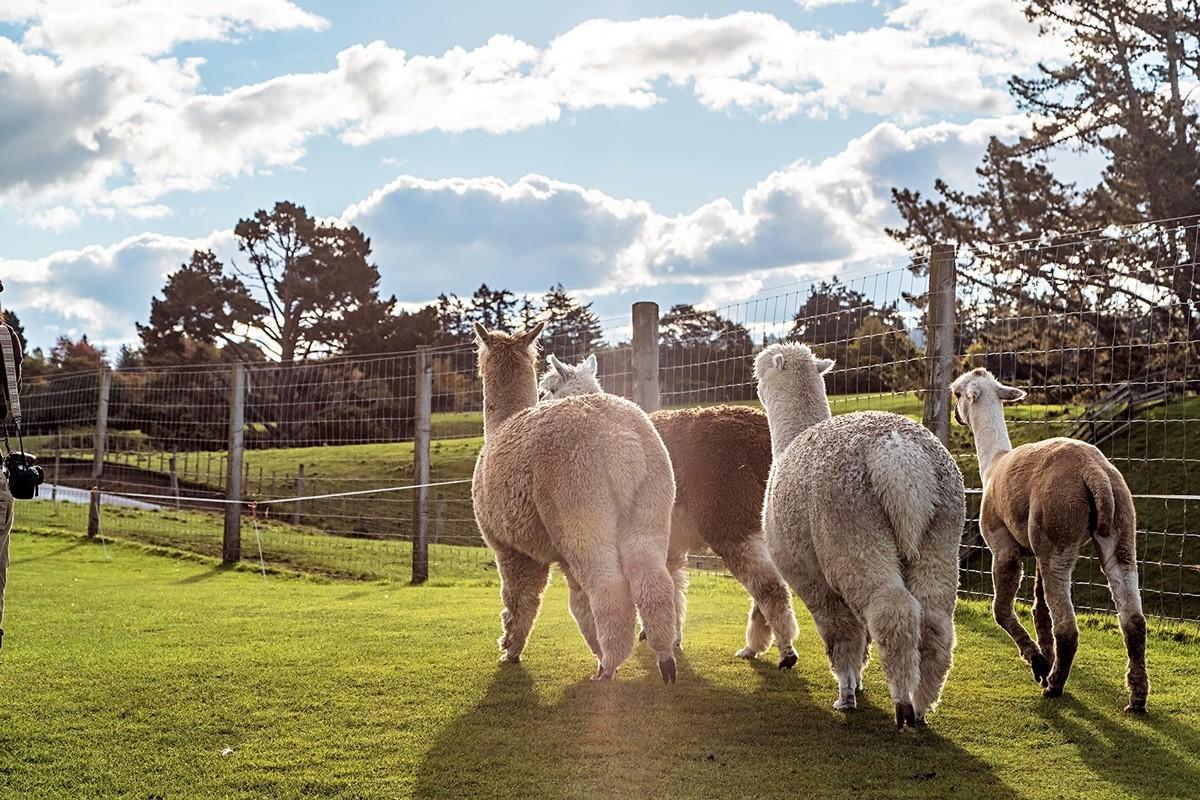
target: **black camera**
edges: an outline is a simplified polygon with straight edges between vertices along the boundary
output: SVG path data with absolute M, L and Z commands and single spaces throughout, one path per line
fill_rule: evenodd
M 31 499 L 38 495 L 38 487 L 44 482 L 44 471 L 37 463 L 37 456 L 21 451 L 12 451 L 4 460 L 4 469 L 8 479 L 9 489 L 14 499 Z

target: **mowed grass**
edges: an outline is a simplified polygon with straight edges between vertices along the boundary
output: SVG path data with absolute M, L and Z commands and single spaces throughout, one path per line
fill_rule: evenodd
M 705 577 L 694 584 L 679 684 L 663 687 L 648 649 L 639 645 L 615 683 L 587 681 L 594 664 L 567 613 L 565 589 L 556 575 L 522 665 L 496 663 L 499 599 L 495 582 L 428 587 L 316 581 L 228 570 L 200 557 L 166 559 L 133 545 L 109 544 L 110 561 L 98 544 L 65 535 L 30 535 L 19 527 L 13 541 L 5 643 L 0 660 L 0 794 L 6 797 L 248 798 L 253 797 L 641 798 L 645 797 L 1000 798 L 1194 798 L 1200 785 L 1200 659 L 1194 637 L 1157 628 L 1150 638 L 1151 712 L 1145 719 L 1123 716 L 1123 649 L 1110 621 L 1085 618 L 1079 653 L 1066 698 L 1044 701 L 1007 639 L 979 603 L 960 603 L 955 669 L 929 731 L 896 734 L 878 663 L 870 666 L 864 709 L 847 717 L 830 708 L 835 689 L 811 621 L 801 606 L 800 662 L 792 673 L 731 657 L 742 638 L 747 599 L 732 581 Z

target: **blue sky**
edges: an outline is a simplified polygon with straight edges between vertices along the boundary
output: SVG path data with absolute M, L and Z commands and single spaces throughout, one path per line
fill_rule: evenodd
M 230 230 L 238 219 L 283 198 L 302 203 L 313 213 L 358 224 L 373 239 L 385 289 L 406 304 L 425 303 L 441 291 L 468 293 L 481 281 L 535 294 L 557 280 L 592 300 L 605 317 L 621 316 L 632 299 L 725 303 L 788 280 L 897 261 L 901 254 L 881 229 L 895 220 L 886 195 L 893 184 L 927 188 L 937 175 L 968 182 L 989 135 L 1014 136 L 1027 125 L 1003 92 L 1006 76 L 1062 54 L 1025 24 L 1011 0 L 848 2 L 813 0 L 767 2 L 423 3 L 200 0 L 13 0 L 0 6 L 0 273 L 9 289 L 3 300 L 22 315 L 33 343 L 48 346 L 59 333 L 88 334 L 111 347 L 132 339 L 165 275 L 198 246 L 235 256 Z

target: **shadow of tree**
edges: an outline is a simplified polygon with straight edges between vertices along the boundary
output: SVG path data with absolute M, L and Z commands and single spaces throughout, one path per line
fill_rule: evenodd
M 73 543 L 43 554 L 35 556 L 28 556 L 20 558 L 12 558 L 10 561 L 10 566 L 31 563 L 39 561 L 51 559 L 77 549 L 88 546 L 87 540 L 80 540 Z
M 822 684 L 821 700 L 816 702 L 804 677 L 753 661 L 756 680 L 752 689 L 722 685 L 693 671 L 685 656 L 679 659 L 679 684 L 662 687 L 650 652 L 641 646 L 633 657 L 643 666 L 645 677 L 598 683 L 583 681 L 567 687 L 559 697 L 547 703 L 539 694 L 533 675 L 521 666 L 498 665 L 480 702 L 445 727 L 425 755 L 417 774 L 414 795 L 423 798 L 503 797 L 592 798 L 669 797 L 924 797 L 968 791 L 973 798 L 1017 797 L 984 762 L 930 730 L 897 734 L 892 727 L 892 710 L 867 701 L 859 712 L 846 716 L 832 710 L 833 683 Z

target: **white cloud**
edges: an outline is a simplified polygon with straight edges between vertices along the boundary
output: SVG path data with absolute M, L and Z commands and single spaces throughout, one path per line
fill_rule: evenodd
M 325 21 L 284 0 L 93 3 L 28 0 L 0 11 L 4 18 L 28 25 L 20 45 L 0 37 L 0 202 L 17 204 L 32 221 L 70 218 L 50 208 L 70 208 L 77 214 L 160 213 L 156 200 L 169 192 L 211 190 L 232 177 L 298 164 L 313 136 L 336 134 L 351 146 L 426 131 L 507 133 L 554 122 L 572 109 L 617 106 L 643 108 L 663 102 L 663 86 L 688 87 L 702 105 L 715 111 L 750 113 L 765 119 L 864 112 L 912 123 L 940 110 L 996 115 L 1010 108 L 1002 80 L 1023 62 L 1001 44 L 1004 37 L 941 12 L 923 0 L 912 0 L 893 13 L 893 24 L 847 34 L 797 29 L 770 14 L 742 12 L 714 19 L 672 16 L 628 21 L 588 20 L 540 48 L 500 34 L 475 49 L 453 48 L 439 56 L 412 55 L 381 42 L 355 45 L 338 53 L 334 69 L 324 72 L 285 75 L 218 94 L 201 93 L 201 60 L 165 56 L 180 42 L 234 38 L 252 30 L 321 29 Z M 969 38 L 946 39 L 955 30 Z M 1005 17 L 1005 36 L 1015 23 Z
M 1027 130 L 1028 122 L 1016 116 L 959 124 L 943 123 L 909 129 L 883 122 L 832 157 L 814 163 L 797 162 L 770 174 L 733 203 L 722 198 L 675 217 L 656 212 L 647 202 L 615 198 L 596 190 L 532 174 L 512 183 L 492 177 L 427 180 L 404 175 L 346 209 L 340 220 L 359 226 L 371 238 L 385 293 L 394 293 L 407 305 L 430 301 L 442 292 L 469 293 L 482 282 L 535 294 L 558 282 L 592 299 L 605 315 L 623 315 L 630 298 L 657 298 L 663 306 L 682 301 L 731 302 L 771 285 L 870 263 L 897 263 L 904 253 L 882 230 L 898 221 L 889 199 L 893 185 L 928 189 L 939 175 L 960 186 L 968 182 L 990 135 L 1011 139 Z M 150 297 L 161 290 L 164 276 L 188 258 L 193 249 L 213 248 L 225 260 L 236 252 L 231 231 L 194 239 L 145 234 L 108 246 L 58 252 L 37 260 L 0 260 L 0 276 L 8 286 L 4 304 L 21 314 L 35 343 L 46 344 L 61 330 L 86 331 L 101 342 L 117 343 L 134 339 L 134 322 L 148 317 Z

